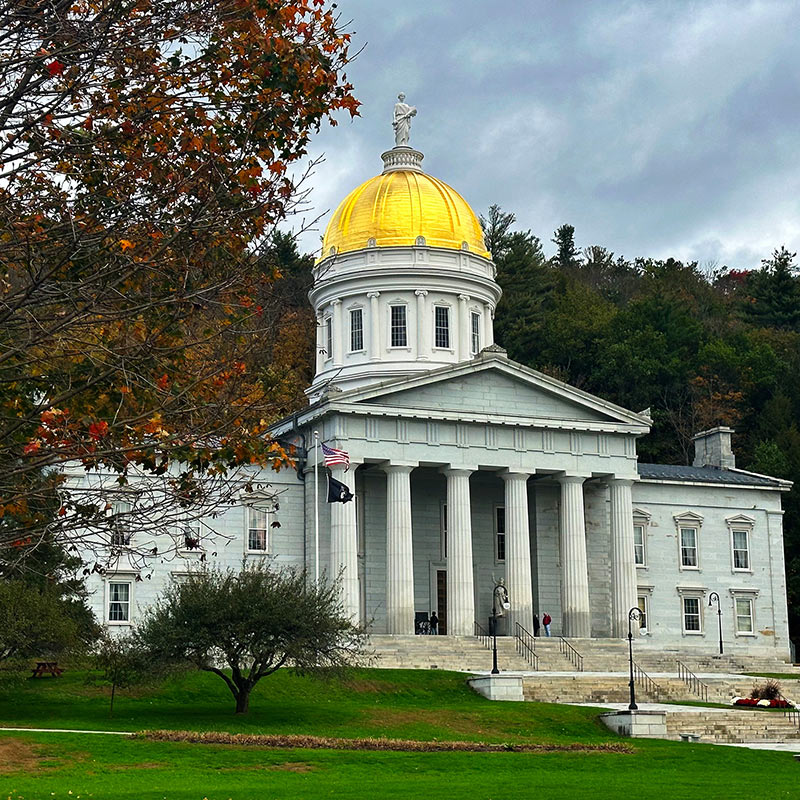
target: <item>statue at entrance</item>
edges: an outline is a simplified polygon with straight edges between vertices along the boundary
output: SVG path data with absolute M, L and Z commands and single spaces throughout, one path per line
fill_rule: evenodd
M 405 103 L 405 94 L 401 92 L 398 96 L 398 101 L 394 107 L 393 127 L 395 134 L 395 140 L 396 146 L 408 146 L 411 126 L 411 118 L 417 115 L 417 109 Z

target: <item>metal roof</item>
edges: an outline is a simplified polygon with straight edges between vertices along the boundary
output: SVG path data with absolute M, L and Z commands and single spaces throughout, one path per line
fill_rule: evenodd
M 638 463 L 638 471 L 642 479 L 679 481 L 709 483 L 736 484 L 750 486 L 763 486 L 774 487 L 781 486 L 783 482 L 777 479 L 736 470 L 732 470 L 711 466 L 698 467 L 690 466 Z

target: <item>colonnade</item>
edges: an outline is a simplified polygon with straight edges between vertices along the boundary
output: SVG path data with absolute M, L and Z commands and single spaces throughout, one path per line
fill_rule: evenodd
M 413 634 L 415 612 L 410 475 L 416 465 L 391 463 L 381 467 L 387 476 L 386 533 L 386 632 L 394 634 Z M 586 477 L 565 474 L 556 477 L 560 485 L 559 524 L 562 633 L 567 637 L 579 638 L 592 636 L 583 487 Z M 470 482 L 471 469 L 449 467 L 441 469 L 447 483 L 448 526 L 447 579 L 447 634 L 459 636 L 473 635 L 476 616 L 473 566 Z M 509 633 L 517 622 L 529 631 L 533 630 L 533 607 L 528 498 L 528 472 L 508 469 L 500 473 L 505 489 L 506 548 L 505 557 L 506 583 L 511 604 Z M 636 605 L 636 580 L 631 479 L 604 478 L 610 490 L 611 636 L 623 638 L 627 633 L 628 610 Z M 331 571 L 340 577 L 344 610 L 355 620 L 359 615 L 359 594 L 357 568 L 358 543 L 355 503 L 332 503 L 331 508 Z M 333 477 L 344 480 L 342 467 L 332 468 Z

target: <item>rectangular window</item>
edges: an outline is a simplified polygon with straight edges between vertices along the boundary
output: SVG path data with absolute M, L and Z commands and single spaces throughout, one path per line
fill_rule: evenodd
M 736 629 L 737 633 L 752 633 L 754 629 L 753 620 L 753 602 L 751 598 L 735 597 L 736 623 Z
M 130 594 L 131 584 L 128 582 L 109 582 L 108 589 L 109 593 L 108 622 L 128 622 L 130 619 Z
M 350 348 L 351 352 L 360 351 L 364 349 L 363 324 L 363 316 L 362 309 L 352 309 L 350 312 Z
M 475 355 L 480 352 L 481 346 L 480 328 L 481 326 L 481 315 L 475 312 L 471 312 L 471 353 Z
M 642 566 L 646 564 L 645 555 L 645 525 L 634 525 L 634 546 L 635 564 L 638 566 Z
M 441 549 L 442 559 L 447 559 L 447 539 L 448 513 L 447 504 L 442 504 L 441 523 Z
M 268 516 L 266 511 L 248 506 L 248 550 L 256 552 L 267 552 L 268 548 Z
M 683 600 L 683 610 L 684 632 L 701 632 L 700 604 L 700 598 L 685 597 Z
M 505 561 L 506 523 L 505 508 L 499 505 L 495 510 L 495 529 L 496 551 L 496 560 L 500 562 Z
M 184 550 L 200 550 L 201 527 L 199 520 L 188 520 L 183 525 Z
M 434 342 L 436 348 L 450 348 L 449 308 L 442 306 L 434 306 L 435 321 Z
M 750 570 L 749 557 L 748 530 L 732 530 L 733 561 L 734 570 Z
M 646 632 L 648 628 L 647 598 L 644 594 L 637 597 L 637 604 L 640 612 L 639 625 L 640 631 Z
M 126 501 L 114 501 L 111 510 L 112 516 L 111 527 L 111 542 L 112 546 L 128 546 L 131 542 L 131 526 L 130 513 L 132 508 L 130 503 Z
M 332 317 L 328 317 L 325 322 L 326 330 L 326 352 L 325 356 L 326 360 L 332 359 L 333 351 Z
M 406 316 L 406 305 L 390 306 L 390 321 L 391 325 L 390 336 L 391 347 L 408 347 Z
M 698 568 L 697 534 L 697 528 L 680 528 L 681 567 Z

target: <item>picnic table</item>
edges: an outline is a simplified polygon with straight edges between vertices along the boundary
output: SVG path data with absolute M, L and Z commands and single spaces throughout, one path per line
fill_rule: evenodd
M 57 662 L 44 661 L 40 661 L 32 671 L 32 678 L 40 678 L 45 676 L 45 674 L 49 674 L 55 677 L 60 677 L 64 670 L 58 666 Z

